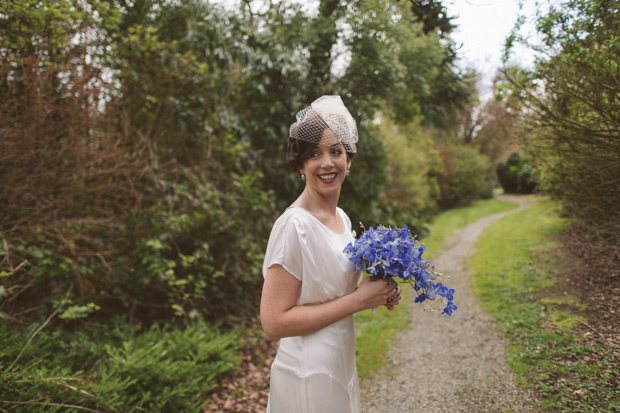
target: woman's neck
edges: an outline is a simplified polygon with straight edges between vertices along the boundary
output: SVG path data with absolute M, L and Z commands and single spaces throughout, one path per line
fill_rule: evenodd
M 324 225 L 336 233 L 341 234 L 344 230 L 344 223 L 337 212 L 337 206 L 338 196 L 334 199 L 317 196 L 312 194 L 308 191 L 304 190 L 297 200 L 291 206 L 302 207 L 316 218 Z
M 329 197 L 324 197 L 320 195 L 312 193 L 307 187 L 304 190 L 298 198 L 293 204 L 295 206 L 299 206 L 317 215 L 335 215 L 338 204 L 339 194 Z

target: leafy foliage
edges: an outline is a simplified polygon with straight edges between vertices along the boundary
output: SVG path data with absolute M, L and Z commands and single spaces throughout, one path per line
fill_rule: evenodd
M 438 180 L 441 192 L 441 196 L 439 200 L 439 205 L 445 208 L 465 205 L 477 199 L 484 198 L 490 198 L 492 194 L 493 182 L 491 176 L 490 163 L 487 157 L 479 153 L 475 147 L 471 146 L 448 144 L 450 145 L 440 147 L 440 153 L 446 170 L 445 174 L 439 176 Z
M 409 207 L 413 206 L 416 210 L 430 215 L 437 207 L 437 203 L 440 197 L 440 191 L 438 177 L 446 172 L 438 151 L 435 146 L 432 133 L 415 122 L 405 125 L 398 125 L 385 115 L 379 129 L 388 153 L 389 165 L 389 183 L 385 188 L 386 201 L 397 207 Z
M 63 339 L 66 333 L 62 329 L 42 330 L 33 325 L 21 330 L 12 329 L 9 324 L 0 324 L 0 333 L 8 340 L 0 352 L 0 363 L 5 366 L 0 372 L 0 407 L 17 411 L 63 411 L 72 407 L 96 409 L 100 411 L 196 411 L 206 404 L 201 396 L 216 386 L 215 377 L 236 368 L 240 362 L 236 354 L 239 344 L 239 336 L 237 332 L 222 333 L 201 323 L 183 328 L 170 329 L 153 326 L 148 331 L 122 330 L 99 331 L 95 337 L 79 332 L 74 333 L 69 341 Z
M 575 219 L 575 224 L 584 232 L 617 246 L 620 232 L 620 193 L 617 188 L 620 181 L 620 138 L 618 132 L 620 126 L 618 91 L 620 87 L 618 72 L 620 65 L 620 11 L 616 2 L 607 0 L 586 1 L 572 0 L 553 5 L 545 12 L 540 12 L 536 22 L 540 42 L 530 45 L 537 53 L 536 66 L 530 70 L 505 72 L 511 84 L 510 94 L 528 109 L 530 126 L 526 142 L 537 155 L 537 161 L 542 167 L 543 187 L 559 197 L 566 211 Z M 517 30 L 508 41 L 508 51 L 515 42 L 526 43 Z
M 441 40 L 443 56 L 435 68 L 436 74 L 428 91 L 428 95 L 421 105 L 425 125 L 438 127 L 442 129 L 451 128 L 456 128 L 461 117 L 467 116 L 474 92 L 475 73 L 469 72 L 463 72 L 456 66 L 458 46 L 449 35 L 457 26 L 451 21 L 453 17 L 448 15 L 447 7 L 439 0 L 409 0 L 411 11 L 415 18 L 416 23 L 421 23 L 423 33 L 436 35 Z
M 505 193 L 519 193 L 528 194 L 533 192 L 537 185 L 536 175 L 533 166 L 527 156 L 522 156 L 517 152 L 513 152 L 505 162 L 498 163 L 497 168 L 497 174 L 498 180 Z

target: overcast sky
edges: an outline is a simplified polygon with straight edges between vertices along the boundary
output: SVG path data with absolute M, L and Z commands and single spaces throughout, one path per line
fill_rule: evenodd
M 445 0 L 444 3 L 448 10 L 450 16 L 454 16 L 453 22 L 458 25 L 452 36 L 457 43 L 462 44 L 461 55 L 461 66 L 474 68 L 482 75 L 478 87 L 482 97 L 487 97 L 491 92 L 492 79 L 501 63 L 501 57 L 505 40 L 516 22 L 519 10 L 518 0 Z M 532 55 L 523 49 L 517 49 L 515 59 L 511 62 L 526 66 L 532 63 Z M 523 11 L 526 16 L 533 16 L 535 12 L 536 0 L 524 0 Z

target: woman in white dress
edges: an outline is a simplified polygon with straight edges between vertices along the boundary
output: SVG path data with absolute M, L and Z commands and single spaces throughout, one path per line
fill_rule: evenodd
M 395 281 L 368 277 L 360 284 L 362 275 L 342 252 L 353 239 L 350 218 L 337 206 L 343 181 L 348 174 L 358 138 L 355 122 L 338 96 L 323 96 L 297 114 L 297 121 L 291 126 L 287 156 L 288 163 L 305 182 L 305 189 L 299 197 L 277 220 L 270 235 L 263 268 L 264 282 L 260 309 L 262 326 L 268 339 L 280 339 L 279 349 L 271 369 L 270 396 L 267 411 L 273 413 L 309 413 L 360 412 L 359 390 L 355 358 L 355 334 L 352 316 L 355 312 L 384 305 L 391 310 L 400 302 L 400 289 Z

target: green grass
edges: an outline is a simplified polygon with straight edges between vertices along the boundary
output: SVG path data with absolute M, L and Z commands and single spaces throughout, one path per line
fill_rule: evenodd
M 377 314 L 373 316 L 370 310 L 358 313 L 354 317 L 356 326 L 357 344 L 357 358 L 358 374 L 361 380 L 370 378 L 385 364 L 389 354 L 389 348 L 398 336 L 398 332 L 407 328 L 411 320 L 411 316 L 403 304 L 391 312 L 382 307 L 378 309 Z M 447 211 L 439 215 L 430 225 L 430 235 L 422 240 L 428 248 L 424 255 L 427 257 L 441 247 L 452 232 L 485 216 L 515 208 L 518 204 L 497 199 L 478 201 L 472 206 L 459 208 Z M 402 304 L 407 303 L 412 295 L 409 286 L 404 285 Z
M 432 222 L 430 226 L 429 235 L 421 240 L 428 248 L 425 254 L 429 255 L 432 254 L 442 247 L 447 239 L 455 230 L 468 225 L 486 216 L 497 213 L 508 211 L 517 207 L 517 203 L 498 199 L 490 199 L 477 202 L 471 206 L 457 208 L 446 211 L 438 215 Z
M 356 337 L 357 343 L 357 360 L 358 374 L 361 380 L 372 377 L 384 364 L 388 355 L 389 347 L 398 335 L 398 332 L 408 327 L 411 319 L 410 314 L 406 311 L 398 311 L 402 308 L 397 308 L 390 312 L 384 307 L 378 307 L 376 315 L 372 315 L 370 310 L 361 312 L 355 314 Z M 404 297 L 403 302 L 408 298 Z
M 547 200 L 537 200 L 532 207 L 504 218 L 488 227 L 480 238 L 470 263 L 473 273 L 473 291 L 479 298 L 483 309 L 497 319 L 499 329 L 506 334 L 510 343 L 506 353 L 508 363 L 516 374 L 520 385 L 533 387 L 541 396 L 540 407 L 546 411 L 581 412 L 608 411 L 620 411 L 620 398 L 618 390 L 609 385 L 609 371 L 601 367 L 593 355 L 599 353 L 596 349 L 584 345 L 582 326 L 584 306 L 575 298 L 565 292 L 561 282 L 556 279 L 557 265 L 550 257 L 549 251 L 554 245 L 554 235 L 560 231 L 565 223 L 556 214 L 557 204 Z

